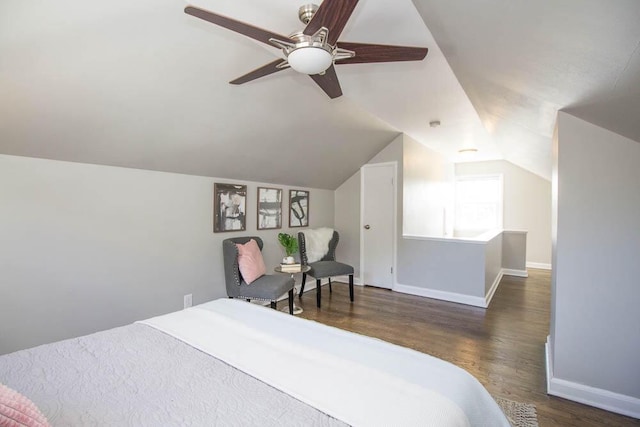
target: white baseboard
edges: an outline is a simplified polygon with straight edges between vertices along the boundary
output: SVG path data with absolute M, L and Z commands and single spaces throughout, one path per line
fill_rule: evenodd
M 441 300 L 469 305 L 486 308 L 486 298 L 478 297 L 432 289 L 400 284 L 396 283 L 392 290 L 395 291 L 408 294 Z
M 305 288 L 304 293 L 311 291 L 315 292 L 316 284 L 316 280 L 313 278 L 307 277 L 307 280 L 305 284 Z M 294 296 L 298 296 L 301 286 L 301 281 L 297 279 L 295 283 L 295 289 Z M 278 298 L 278 302 L 289 299 L 287 294 L 283 294 L 282 296 Z M 324 286 L 328 284 L 328 279 L 321 279 L 321 286 Z M 269 302 L 264 302 L 263 306 L 264 305 L 269 305 Z M 347 278 L 347 284 L 348 282 L 348 276 Z M 355 284 L 355 278 L 354 281 Z
M 502 269 L 496 277 L 489 290 L 486 294 L 484 300 L 484 308 L 488 307 L 495 293 L 504 274 L 504 269 Z
M 529 268 L 536 269 L 551 270 L 552 268 L 551 264 L 546 263 L 526 262 L 526 267 Z
M 502 278 L 505 273 L 505 269 L 502 268 L 484 297 L 480 297 L 432 289 L 400 284 L 396 283 L 392 290 L 403 293 L 431 298 L 474 306 L 484 308 L 488 307 L 498 287 Z M 519 270 L 508 270 L 511 271 L 521 271 Z
M 349 277 L 347 276 L 337 276 L 332 278 L 332 281 L 336 281 L 346 283 L 350 282 L 349 281 Z M 363 286 L 364 286 L 364 284 L 361 279 L 362 278 L 356 277 L 354 275 L 354 285 Z
M 561 379 L 554 377 L 553 365 L 551 358 L 551 346 L 550 337 L 547 335 L 547 341 L 545 345 L 546 361 L 547 394 L 563 398 L 623 415 L 640 419 L 640 399 L 633 397 L 590 386 Z
M 502 268 L 502 271 L 503 275 L 515 276 L 520 277 L 528 277 L 528 273 L 527 270 L 507 269 Z
M 552 367 L 551 350 L 550 335 L 548 335 L 545 344 L 545 363 L 546 361 L 545 367 L 546 377 L 547 395 L 551 387 L 550 382 L 552 375 L 553 370 Z
M 313 278 L 308 276 L 305 286 L 304 294 L 311 291 L 315 292 L 316 284 L 316 279 Z M 348 276 L 337 276 L 331 278 L 332 282 L 337 282 L 348 283 L 349 279 Z M 325 286 L 329 284 L 328 279 L 321 279 L 321 286 Z M 354 285 L 362 285 L 359 278 L 354 277 Z M 301 282 L 297 281 L 295 286 L 299 290 L 301 287 Z

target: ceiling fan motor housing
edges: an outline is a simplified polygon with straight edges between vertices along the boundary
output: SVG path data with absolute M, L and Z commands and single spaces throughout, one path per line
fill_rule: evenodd
M 318 10 L 319 6 L 314 4 L 308 4 L 300 7 L 298 13 L 299 20 L 304 24 L 307 25 L 312 18 L 316 12 Z

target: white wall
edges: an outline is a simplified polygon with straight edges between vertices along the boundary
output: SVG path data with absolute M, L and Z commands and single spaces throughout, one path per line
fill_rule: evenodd
M 558 116 L 554 166 L 554 197 L 558 203 L 553 215 L 556 228 L 552 285 L 552 310 L 550 344 L 552 366 L 550 392 L 596 405 L 623 412 L 640 417 L 640 300 L 640 144 L 562 112 Z
M 248 181 L 247 214 L 247 232 L 212 233 L 213 182 L 237 182 L 241 181 L 0 155 L 0 354 L 40 344 L 94 332 L 182 308 L 184 295 L 192 292 L 194 304 L 225 296 L 221 244 L 222 239 L 234 236 L 257 234 L 265 240 L 265 261 L 268 267 L 276 265 L 284 255 L 276 239 L 279 230 L 256 232 L 256 183 Z M 334 225 L 334 191 L 311 189 L 310 219 L 312 227 Z M 288 186 L 270 185 L 284 189 L 284 223 L 288 224 Z
M 454 168 L 453 164 L 437 153 L 405 135 L 403 147 L 403 203 L 404 207 L 402 221 L 404 234 L 436 237 L 451 236 L 453 231 L 453 196 Z
M 527 261 L 531 266 L 548 267 L 551 263 L 551 182 L 546 180 L 507 161 L 493 161 L 459 163 L 455 165 L 455 176 L 470 175 L 503 174 L 504 191 L 503 196 L 503 228 L 511 230 L 527 230 Z

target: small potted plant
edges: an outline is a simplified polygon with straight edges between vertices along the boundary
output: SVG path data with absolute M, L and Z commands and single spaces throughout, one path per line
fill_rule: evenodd
M 285 250 L 286 256 L 283 260 L 283 264 L 292 264 L 296 262 L 293 256 L 298 250 L 298 242 L 296 238 L 290 234 L 284 233 L 278 233 L 278 240 Z

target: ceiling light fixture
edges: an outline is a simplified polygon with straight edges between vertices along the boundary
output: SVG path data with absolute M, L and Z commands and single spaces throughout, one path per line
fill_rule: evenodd
M 323 47 L 308 46 L 294 49 L 287 55 L 288 62 L 292 69 L 301 73 L 311 75 L 319 74 L 325 72 L 333 63 L 332 53 Z
M 293 33 L 290 37 L 293 41 L 293 43 L 272 38 L 268 42 L 282 49 L 286 59 L 276 67 L 281 68 L 291 67 L 292 69 L 301 73 L 310 75 L 323 74 L 328 68 L 332 66 L 334 61 L 354 57 L 356 52 L 332 46 L 327 41 L 328 32 L 327 28 L 323 27 L 311 36 L 306 35 L 302 32 Z
M 461 154 L 470 153 L 474 153 L 478 152 L 478 149 L 476 148 L 464 148 L 457 151 Z

